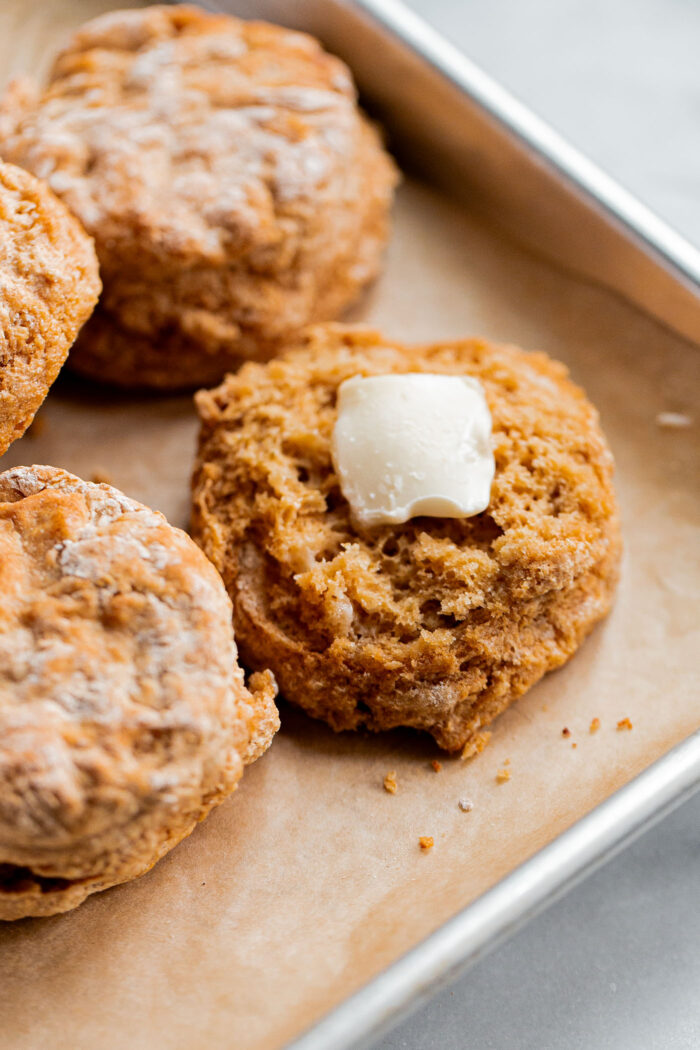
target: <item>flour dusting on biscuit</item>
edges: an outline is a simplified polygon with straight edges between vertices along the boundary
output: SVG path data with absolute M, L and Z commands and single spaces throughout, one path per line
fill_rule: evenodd
M 235 788 L 246 764 L 264 751 L 278 727 L 273 677 L 261 671 L 246 689 L 232 632 L 230 602 L 217 572 L 186 534 L 170 526 L 164 517 L 106 485 L 89 483 L 53 467 L 18 467 L 0 474 L 0 919 L 53 914 L 76 906 L 89 894 L 143 874 Z
M 95 238 L 105 288 L 98 310 L 71 356 L 70 365 L 87 376 L 123 385 L 174 388 L 210 384 L 245 359 L 271 357 L 290 334 L 310 322 L 337 316 L 378 273 L 388 230 L 388 215 L 397 173 L 375 129 L 357 107 L 355 87 L 347 67 L 309 36 L 275 26 L 173 4 L 116 12 L 92 20 L 75 33 L 55 62 L 44 91 L 25 80 L 11 86 L 0 111 L 0 154 L 45 178 Z

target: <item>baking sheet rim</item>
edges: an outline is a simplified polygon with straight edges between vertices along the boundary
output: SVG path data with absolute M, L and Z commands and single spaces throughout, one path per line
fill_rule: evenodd
M 287 1046 L 287 1050 L 348 1050 L 379 1034 L 426 999 L 440 984 L 448 983 L 542 911 L 700 789 L 700 729 L 655 762 L 457 914 Z M 621 227 L 630 238 L 636 240 L 674 272 L 676 279 L 698 290 L 700 279 L 700 255 L 690 243 L 501 88 L 400 0 L 352 0 L 352 4 L 365 12 L 460 89 L 545 160 Z
M 574 146 L 464 54 L 429 23 L 400 0 L 349 0 L 350 5 L 361 11 L 469 98 L 485 113 L 553 169 L 559 177 L 587 199 L 588 204 L 617 225 L 623 235 L 636 242 L 637 249 L 649 254 L 679 282 L 696 294 L 700 294 L 700 251 L 686 238 Z
M 454 916 L 296 1040 L 288 1044 L 289 1050 L 342 1050 L 376 1034 L 410 1006 L 415 1006 L 440 983 L 447 981 L 527 921 L 630 840 L 700 787 L 700 733 L 694 734 L 648 768 L 493 887 Z M 360 0 L 365 10 L 400 9 L 392 0 Z
M 442 985 L 448 983 L 515 932 L 700 789 L 700 729 L 672 749 L 457 914 L 287 1046 L 285 1050 L 349 1050 L 378 1035 L 416 1008 Z

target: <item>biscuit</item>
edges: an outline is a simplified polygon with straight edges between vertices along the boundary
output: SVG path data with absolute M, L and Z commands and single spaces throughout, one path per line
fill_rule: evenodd
M 246 358 L 270 358 L 291 333 L 310 322 L 336 317 L 378 272 L 396 173 L 374 127 L 360 114 L 349 69 L 307 35 L 183 6 L 158 6 L 103 15 L 83 26 L 57 59 L 43 92 L 24 80 L 11 85 L 0 112 L 0 154 L 45 178 L 95 238 L 105 290 L 97 312 L 71 356 L 70 367 L 91 377 L 127 386 L 174 388 L 213 383 Z
M 164 517 L 103 484 L 91 484 L 52 467 L 18 467 L 0 474 L 0 919 L 54 914 L 77 906 L 87 895 L 145 873 L 236 787 L 244 766 L 266 748 L 278 725 L 272 676 L 253 676 L 249 693 L 237 663 L 230 602 L 217 572 L 186 534 L 170 526 Z
M 428 731 L 445 750 L 477 751 L 482 729 L 544 674 L 565 662 L 610 606 L 617 576 L 621 540 L 612 481 L 613 462 L 594 409 L 563 367 L 546 356 L 475 340 L 405 348 L 375 332 L 328 324 L 311 329 L 291 351 L 266 365 L 249 363 L 216 389 L 196 395 L 202 428 L 194 480 L 193 535 L 221 572 L 233 600 L 235 628 L 243 665 L 273 669 L 283 696 L 337 729 L 411 727 Z M 473 376 L 482 383 L 492 416 L 496 470 L 488 511 L 465 520 L 418 517 L 405 524 L 364 528 L 353 521 L 332 467 L 331 446 L 338 385 L 350 376 L 424 371 Z
M 80 328 L 92 311 L 100 290 L 97 261 L 92 241 L 49 188 L 30 174 L 12 165 L 0 163 L 0 456 L 26 430 L 56 377 Z

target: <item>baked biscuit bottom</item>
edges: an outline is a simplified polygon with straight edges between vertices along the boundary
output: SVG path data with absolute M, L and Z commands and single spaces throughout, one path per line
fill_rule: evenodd
M 273 668 L 283 696 L 340 730 L 364 726 L 375 731 L 408 725 L 429 732 L 446 750 L 470 749 L 478 732 L 548 671 L 564 663 L 611 606 L 622 545 L 612 480 L 613 462 L 594 409 L 561 365 L 542 355 L 475 340 L 405 348 L 375 332 L 328 324 L 311 329 L 293 350 L 267 365 L 247 365 L 216 389 L 196 396 L 202 423 L 194 484 L 193 535 L 222 573 L 233 601 L 236 635 L 244 664 Z M 416 371 L 471 375 L 482 382 L 492 415 L 496 472 L 487 512 L 465 520 L 417 518 L 403 525 L 363 528 L 353 521 L 333 470 L 330 451 L 337 386 L 349 376 Z
M 150 841 L 148 837 L 143 838 L 137 848 L 122 857 L 113 857 L 103 871 L 98 874 L 71 879 L 52 874 L 44 874 L 40 856 L 32 867 L 0 862 L 0 921 L 9 921 L 29 917 L 45 917 L 66 912 L 78 906 L 90 895 L 140 877 L 150 871 L 162 857 L 192 833 L 197 824 L 207 816 L 209 812 L 227 796 L 229 792 L 211 801 L 208 806 L 167 838 Z M 56 863 L 57 870 L 61 870 L 62 862 L 59 857 Z M 54 866 L 49 861 L 48 871 Z

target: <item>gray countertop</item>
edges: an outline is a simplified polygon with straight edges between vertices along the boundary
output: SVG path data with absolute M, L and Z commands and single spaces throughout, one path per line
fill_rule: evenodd
M 700 1047 L 700 797 L 696 797 L 557 904 L 375 1045 L 375 1050 L 696 1050 Z M 408 0 L 413 6 L 460 48 L 689 239 L 700 246 L 700 0 Z
M 417 12 L 594 161 L 699 247 L 700 243 L 700 0 L 405 0 Z
M 696 796 L 609 864 L 520 932 L 378 1043 L 375 1050 L 616 1050 L 696 1050 L 700 1045 L 700 796 Z

